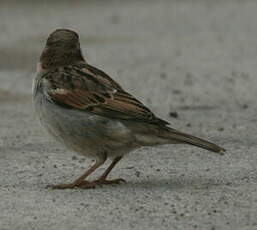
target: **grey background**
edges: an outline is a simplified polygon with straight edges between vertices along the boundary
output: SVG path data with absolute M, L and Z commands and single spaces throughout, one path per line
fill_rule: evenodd
M 45 1 L 0 1 L 0 8 L 0 194 L 0 229 L 80 229 L 201 229 L 205 230 L 230 229 L 257 229 L 257 148 L 256 144 L 257 50 L 257 0 L 231 1 L 227 0 L 219 1 L 190 0 L 173 1 Z M 228 150 L 224 157 L 194 147 L 169 145 L 156 148 L 142 148 L 127 156 L 112 173 L 111 177 L 123 177 L 129 183 L 118 186 L 107 186 L 93 190 L 58 190 L 44 189 L 47 184 L 71 181 L 81 174 L 92 162 L 67 150 L 51 140 L 39 124 L 33 113 L 31 101 L 31 85 L 37 61 L 49 33 L 59 27 L 66 27 L 80 32 L 82 48 L 88 62 L 102 69 L 120 83 L 126 89 L 152 109 L 158 116 L 171 122 L 172 127 L 206 138 L 224 147 Z M 169 112 L 178 112 L 178 118 L 169 117 Z M 96 174 L 103 172 L 103 167 Z

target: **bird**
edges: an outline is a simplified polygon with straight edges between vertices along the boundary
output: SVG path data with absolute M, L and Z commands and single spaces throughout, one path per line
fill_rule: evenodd
M 36 114 L 39 118 L 40 122 L 52 137 L 63 144 L 70 150 L 74 151 L 86 157 L 94 159 L 95 163 L 80 177 L 70 183 L 64 183 L 48 186 L 54 189 L 71 189 L 75 188 L 88 189 L 108 184 L 117 184 L 126 182 L 123 178 L 113 179 L 107 179 L 108 175 L 118 162 L 128 153 L 138 148 L 145 146 L 155 146 L 167 144 L 187 144 L 199 147 L 217 153 L 223 154 L 225 149 L 215 144 L 197 137 L 184 133 L 172 128 L 168 122 L 158 117 L 147 107 L 132 95 L 123 89 L 119 84 L 103 71 L 89 64 L 85 59 L 81 51 L 79 35 L 75 31 L 64 28 L 56 30 L 49 35 L 47 39 L 46 44 L 40 56 L 37 66 L 37 72 L 33 82 L 33 102 Z M 89 176 L 105 163 L 107 159 L 112 159 L 111 163 L 99 178 L 94 180 L 88 180 Z

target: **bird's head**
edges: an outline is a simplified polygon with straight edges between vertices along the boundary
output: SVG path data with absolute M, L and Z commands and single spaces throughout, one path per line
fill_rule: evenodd
M 75 32 L 71 30 L 65 29 L 58 29 L 56 30 L 50 34 L 47 40 L 46 45 L 41 55 L 40 60 L 40 61 L 42 68 L 46 69 L 75 64 L 76 64 L 85 60 L 84 59 L 81 52 L 79 40 L 79 35 Z

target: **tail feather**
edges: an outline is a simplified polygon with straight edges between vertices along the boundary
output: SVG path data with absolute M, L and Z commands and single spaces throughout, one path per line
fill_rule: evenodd
M 181 143 L 185 143 L 199 147 L 204 149 L 218 153 L 220 153 L 222 156 L 226 150 L 223 148 L 215 144 L 197 137 L 172 129 L 170 129 L 168 133 L 169 140 L 170 139 L 175 140 Z

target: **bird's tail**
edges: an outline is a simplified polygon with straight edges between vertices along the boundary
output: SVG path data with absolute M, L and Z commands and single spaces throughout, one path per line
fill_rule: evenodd
M 165 136 L 167 138 L 173 141 L 177 141 L 179 143 L 185 143 L 199 147 L 204 149 L 218 153 L 220 153 L 222 156 L 226 150 L 223 148 L 215 144 L 197 137 L 184 133 L 181 132 L 173 129 L 169 129 Z

